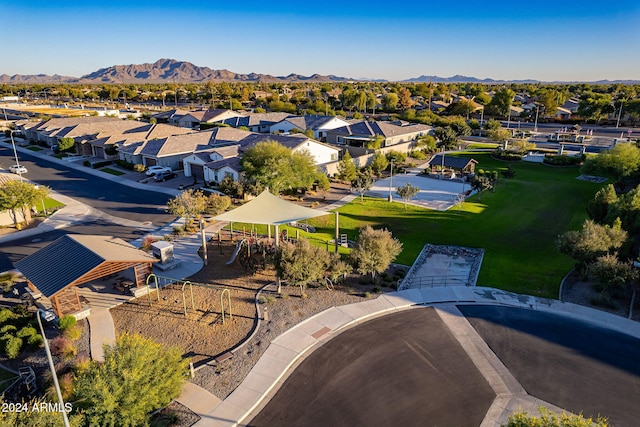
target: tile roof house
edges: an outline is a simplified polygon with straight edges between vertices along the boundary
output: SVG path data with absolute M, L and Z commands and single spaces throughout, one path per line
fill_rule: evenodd
M 349 125 L 348 121 L 336 116 L 310 115 L 298 116 L 289 117 L 271 126 L 270 133 L 275 134 L 289 133 L 296 129 L 303 132 L 309 130 L 313 131 L 313 138 L 319 141 L 326 141 L 326 132 L 329 130 Z
M 400 121 L 388 122 L 369 121 L 363 120 L 349 125 L 327 131 L 327 142 L 331 144 L 361 147 L 366 146 L 368 142 L 372 141 L 379 135 L 383 137 L 384 141 L 381 147 L 386 147 L 414 140 L 419 137 L 432 132 L 432 127 L 426 125 L 409 123 Z
M 289 113 L 283 112 L 271 112 L 269 113 L 250 113 L 244 116 L 238 116 L 224 120 L 223 123 L 235 128 L 242 127 L 247 127 L 251 132 L 266 133 L 270 133 L 271 126 L 289 117 L 297 117 Z
M 238 117 L 244 116 L 244 113 L 225 109 L 210 109 L 204 110 L 191 111 L 184 115 L 178 119 L 178 127 L 195 128 L 199 128 L 201 124 L 208 123 L 214 123 L 218 122 L 221 123 L 228 119 Z

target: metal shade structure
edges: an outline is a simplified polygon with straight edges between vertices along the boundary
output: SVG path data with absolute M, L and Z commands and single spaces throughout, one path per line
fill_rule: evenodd
M 291 202 L 285 201 L 265 190 L 259 196 L 245 204 L 237 208 L 214 217 L 213 219 L 222 221 L 255 224 L 275 225 L 276 231 L 276 246 L 279 242 L 278 229 L 279 225 L 330 214 L 329 212 L 318 210 L 297 205 Z

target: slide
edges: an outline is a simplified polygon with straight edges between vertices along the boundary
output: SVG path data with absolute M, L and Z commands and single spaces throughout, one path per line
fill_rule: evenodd
M 241 239 L 243 240 L 239 241 L 232 255 L 231 259 L 227 262 L 226 261 L 226 265 L 232 265 L 235 260 L 243 244 L 247 243 L 246 239 Z

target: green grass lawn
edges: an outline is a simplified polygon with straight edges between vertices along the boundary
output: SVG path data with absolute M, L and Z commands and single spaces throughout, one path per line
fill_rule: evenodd
M 460 209 L 454 208 L 444 213 L 410 206 L 404 209 L 402 203 L 389 203 L 383 200 L 366 198 L 363 203 L 359 198 L 339 209 L 341 230 L 355 240 L 358 229 L 368 224 L 377 227 L 387 227 L 403 244 L 403 251 L 396 262 L 411 265 L 426 243 L 484 248 L 485 254 L 478 281 L 478 286 L 490 286 L 518 292 L 556 298 L 561 279 L 572 267 L 574 261 L 556 251 L 555 242 L 558 235 L 570 229 L 578 229 L 586 217 L 585 205 L 602 185 L 575 180 L 579 173 L 579 168 L 553 168 L 538 164 L 515 162 L 511 164 L 516 173 L 515 179 L 500 181 L 495 192 L 489 192 L 469 198 Z M 506 169 L 508 163 L 495 160 L 485 153 L 466 153 L 467 157 L 472 157 L 479 161 L 477 169 L 492 170 Z M 327 237 L 333 234 L 333 217 L 322 217 L 308 221 Z
M 352 241 L 357 238 L 358 230 L 366 225 L 388 228 L 403 244 L 403 251 L 395 262 L 411 265 L 426 243 L 441 245 L 456 245 L 484 249 L 485 253 L 477 285 L 489 286 L 526 294 L 557 298 L 560 282 L 573 266 L 573 260 L 557 251 L 555 244 L 557 236 L 571 229 L 578 229 L 587 217 L 585 207 L 596 191 L 604 185 L 580 181 L 575 178 L 580 174 L 578 167 L 557 168 L 526 162 L 511 162 L 516 177 L 510 180 L 500 179 L 495 192 L 488 192 L 469 198 L 461 207 L 442 212 L 411 206 L 404 207 L 401 202 L 390 203 L 385 200 L 364 197 L 364 202 L 358 198 L 338 210 L 340 218 L 340 233 L 346 233 Z M 317 228 L 317 233 L 308 234 L 300 230 L 300 235 L 323 247 L 334 235 L 334 214 L 305 221 Z M 474 158 L 479 161 L 476 170 L 506 170 L 508 163 L 493 159 L 487 152 L 465 152 L 457 155 Z M 251 225 L 234 224 L 234 230 L 251 229 Z M 259 233 L 266 234 L 266 226 L 255 226 Z M 295 236 L 295 228 L 286 227 L 290 236 Z M 340 248 L 340 253 L 346 253 L 348 249 Z
M 103 172 L 108 173 L 113 175 L 118 176 L 124 175 L 124 172 L 110 168 L 106 167 L 106 168 L 99 169 Z
M 37 152 L 43 150 L 43 148 L 38 146 L 27 146 L 26 148 L 29 150 Z

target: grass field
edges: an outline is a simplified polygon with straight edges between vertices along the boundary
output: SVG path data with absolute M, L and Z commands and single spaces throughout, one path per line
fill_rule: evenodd
M 578 168 L 553 168 L 538 164 L 521 162 L 511 164 L 517 175 L 513 180 L 501 180 L 495 192 L 486 192 L 472 197 L 458 209 L 441 212 L 412 207 L 404 209 L 401 203 L 390 204 L 382 200 L 365 198 L 363 203 L 359 199 L 339 209 L 341 232 L 346 232 L 352 239 L 356 237 L 358 229 L 367 224 L 377 227 L 387 227 L 403 244 L 403 251 L 396 262 L 411 265 L 426 243 L 484 248 L 485 254 L 477 285 L 495 287 L 528 294 L 557 298 L 560 281 L 573 265 L 573 261 L 556 250 L 555 241 L 558 235 L 570 229 L 578 229 L 586 217 L 585 205 L 602 185 L 577 180 Z M 477 168 L 487 170 L 506 169 L 507 164 L 493 159 L 486 153 L 466 153 L 480 162 Z M 323 217 L 308 221 L 327 237 L 333 234 L 333 217 Z
M 390 203 L 385 200 L 364 197 L 364 202 L 358 198 L 338 210 L 340 217 L 340 233 L 346 233 L 351 240 L 355 240 L 359 229 L 366 225 L 388 228 L 403 244 L 403 250 L 396 262 L 410 266 L 426 243 L 484 248 L 485 254 L 477 284 L 528 294 L 557 298 L 560 282 L 573 266 L 573 260 L 559 253 L 555 246 L 557 236 L 571 229 L 578 229 L 586 218 L 585 205 L 603 185 L 576 180 L 580 173 L 578 167 L 556 168 L 528 162 L 513 162 L 512 167 L 516 174 L 515 179 L 499 181 L 495 192 L 487 192 L 469 198 L 461 207 L 442 212 L 408 205 L 406 210 L 401 202 Z M 334 214 L 305 221 L 317 228 L 317 233 L 310 234 L 300 231 L 300 235 L 323 247 L 334 235 Z M 458 155 L 474 158 L 479 161 L 476 170 L 505 170 L 509 164 L 493 159 L 487 152 L 466 152 Z M 251 225 L 234 224 L 234 230 L 251 229 Z M 286 227 L 290 236 L 295 236 L 295 229 Z M 257 227 L 258 232 L 266 234 L 266 227 Z M 348 250 L 340 248 L 342 254 Z

